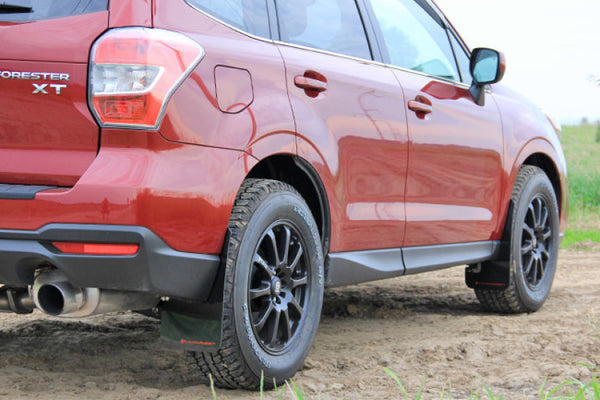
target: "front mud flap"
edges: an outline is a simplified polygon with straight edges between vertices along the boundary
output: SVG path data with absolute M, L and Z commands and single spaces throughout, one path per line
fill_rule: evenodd
M 508 262 L 502 261 L 490 261 L 472 265 L 468 267 L 465 272 L 465 281 L 468 287 L 471 288 L 498 290 L 505 290 L 509 284 L 510 274 Z
M 206 352 L 210 352 L 218 350 L 221 344 L 222 332 L 222 324 L 221 313 L 217 316 L 193 316 L 171 311 L 161 311 L 161 322 L 160 333 L 163 343 L 166 347 L 189 351 Z

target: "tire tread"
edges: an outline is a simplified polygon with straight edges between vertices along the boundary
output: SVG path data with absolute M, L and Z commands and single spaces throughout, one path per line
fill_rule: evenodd
M 254 374 L 244 360 L 241 349 L 237 341 L 232 311 L 233 307 L 233 290 L 237 249 L 241 246 L 240 240 L 254 211 L 264 198 L 270 194 L 281 191 L 286 191 L 294 193 L 300 196 L 292 186 L 279 181 L 263 179 L 247 179 L 242 185 L 236 199 L 231 215 L 228 227 L 230 231 L 225 268 L 223 322 L 221 347 L 214 353 L 190 352 L 192 363 L 196 365 L 206 377 L 211 376 L 215 385 L 221 388 L 258 390 L 262 379 Z M 264 388 L 268 389 L 274 387 L 273 382 L 264 381 Z
M 511 272 L 508 285 L 504 290 L 477 288 L 474 289 L 477 298 L 484 308 L 489 311 L 506 314 L 513 313 L 523 313 L 529 311 L 520 299 L 518 293 L 514 275 Z M 521 194 L 531 177 L 538 174 L 546 175 L 538 166 L 526 165 L 519 170 L 511 196 L 511 207 L 515 208 Z M 512 220 L 506 222 L 514 226 L 517 212 L 512 213 Z M 510 264 L 514 262 L 511 255 Z M 512 268 L 511 264 L 508 268 Z

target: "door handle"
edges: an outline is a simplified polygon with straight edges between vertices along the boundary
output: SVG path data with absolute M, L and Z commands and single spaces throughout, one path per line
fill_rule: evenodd
M 294 84 L 298 87 L 305 90 L 311 90 L 319 92 L 322 92 L 328 89 L 327 82 L 317 79 L 305 76 L 299 75 L 294 78 Z
M 408 101 L 408 108 L 412 111 L 416 113 L 418 117 L 422 119 L 428 114 L 433 113 L 433 106 L 431 101 L 426 97 L 421 95 L 417 95 L 414 100 Z

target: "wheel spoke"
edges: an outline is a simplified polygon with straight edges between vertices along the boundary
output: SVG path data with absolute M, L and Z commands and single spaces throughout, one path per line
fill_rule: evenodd
M 532 268 L 532 266 L 534 261 L 534 257 L 535 256 L 531 255 L 528 260 L 527 265 L 525 269 L 523 269 L 523 274 L 526 278 L 528 276 Z
M 541 254 L 542 255 L 542 259 L 548 261 L 550 259 L 550 255 L 548 251 L 545 249 L 544 249 Z
M 290 265 L 288 267 L 289 273 L 292 274 L 293 274 L 303 254 L 303 250 L 301 245 L 302 244 L 298 243 L 298 250 L 294 259 Z
M 545 241 L 549 239 L 552 235 L 552 230 L 549 228 L 547 228 L 543 233 L 543 240 Z
M 269 343 L 270 346 L 274 345 L 277 339 L 279 328 L 281 313 L 281 311 L 276 311 L 275 314 L 275 318 L 271 328 Z
M 295 288 L 299 286 L 302 286 L 307 284 L 307 278 L 305 275 L 304 277 L 297 279 L 292 279 L 292 288 Z
M 256 332 L 261 332 L 266 323 L 274 309 L 273 303 L 269 302 L 269 304 L 268 308 L 262 318 L 256 323 L 254 325 Z
M 530 213 L 533 225 L 534 226 L 538 225 L 537 224 L 536 219 L 536 213 L 533 202 L 529 205 L 528 209 L 528 213 L 529 215 Z
M 535 237 L 534 229 L 533 229 L 526 223 L 524 223 L 523 226 L 523 232 L 527 234 L 531 240 Z
M 288 304 L 296 309 L 300 316 L 303 314 L 303 309 L 297 302 L 295 298 L 293 298 Z
M 263 285 L 259 288 L 254 289 L 250 289 L 250 300 L 253 300 L 262 297 L 269 296 L 271 293 L 271 289 L 270 285 L 263 282 Z
M 267 237 L 269 238 L 268 242 L 270 242 L 272 249 L 273 254 L 275 259 L 275 264 L 274 262 L 275 268 L 279 266 L 281 261 L 279 255 L 279 254 L 276 237 L 275 236 L 275 232 L 274 234 L 273 229 L 270 229 L 267 233 Z
M 539 278 L 538 282 L 543 277 L 545 270 L 544 260 L 541 256 L 538 261 L 539 265 Z
M 540 228 L 545 228 L 548 221 L 549 213 L 549 212 L 547 208 L 548 207 L 542 206 L 542 216 L 540 226 Z
M 522 255 L 526 255 L 527 254 L 533 250 L 533 243 L 530 241 L 528 241 L 525 246 L 524 245 L 521 249 L 521 253 Z
M 288 261 L 289 252 L 291 239 L 291 232 L 289 228 L 284 226 L 285 234 L 284 253 L 281 261 L 287 265 Z
M 536 228 L 541 226 L 542 214 L 543 205 L 540 198 L 536 198 L 534 199 L 535 205 L 534 207 L 536 211 L 535 220 L 535 226 Z
M 286 336 L 286 338 L 289 342 L 292 336 L 292 329 L 291 322 L 289 316 L 289 311 L 285 309 L 282 313 L 283 319 L 282 323 L 284 324 L 283 328 Z
M 533 270 L 532 274 L 529 275 L 533 278 L 532 279 L 531 283 L 534 285 L 536 285 L 538 281 L 537 277 L 538 271 L 538 259 L 534 259 L 533 266 L 532 270 Z
M 275 275 L 275 271 L 270 267 L 263 257 L 262 258 L 259 254 L 255 254 L 253 260 L 254 264 L 259 266 L 270 276 L 268 277 L 272 277 Z

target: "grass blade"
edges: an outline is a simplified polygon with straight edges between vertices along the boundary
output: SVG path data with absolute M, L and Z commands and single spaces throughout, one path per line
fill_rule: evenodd
M 264 372 L 265 371 L 261 370 L 260 388 L 260 400 L 263 400 L 264 382 Z
M 426 377 L 422 382 L 422 383 L 417 394 L 416 400 L 420 400 L 422 395 L 423 390 L 426 382 Z
M 217 395 L 215 390 L 214 383 L 212 375 L 213 374 L 209 374 L 210 386 L 213 398 L 213 400 L 217 400 Z
M 398 377 L 391 370 L 386 367 L 382 368 L 384 369 L 385 373 L 393 379 L 396 383 L 402 392 L 404 396 L 405 400 L 408 400 L 408 394 L 402 383 Z

